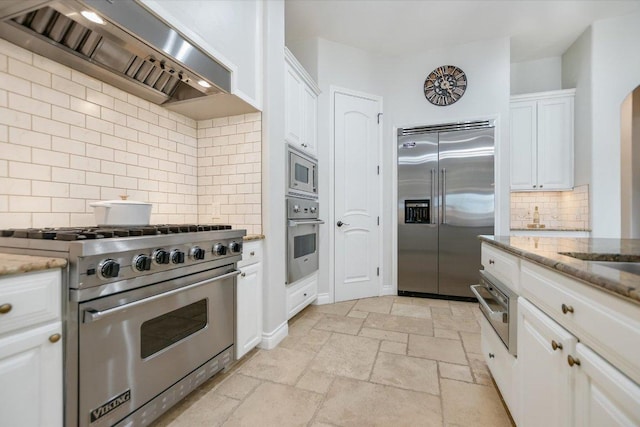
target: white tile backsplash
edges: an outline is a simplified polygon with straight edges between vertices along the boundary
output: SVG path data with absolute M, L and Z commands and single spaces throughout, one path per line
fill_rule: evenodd
M 152 223 L 228 223 L 237 228 L 246 228 L 249 233 L 261 233 L 261 113 L 255 113 L 198 122 L 129 94 L 77 71 L 39 56 L 0 39 L 0 228 L 71 226 L 94 225 L 93 209 L 89 205 L 92 201 L 116 198 L 127 193 L 131 199 L 153 202 Z M 213 217 L 213 203 L 220 205 L 217 216 Z
M 537 205 L 539 212 L 540 224 L 544 224 L 547 228 L 553 228 L 564 229 L 568 228 L 586 230 L 590 229 L 589 204 L 589 192 L 588 185 L 575 187 L 573 191 L 553 192 L 549 191 L 541 192 L 511 192 L 511 228 L 527 228 L 527 224 L 533 224 L 533 213 Z

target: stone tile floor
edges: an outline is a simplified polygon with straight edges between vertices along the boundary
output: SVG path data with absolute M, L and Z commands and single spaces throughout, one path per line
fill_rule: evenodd
M 497 392 L 481 353 L 478 318 L 482 315 L 474 303 L 404 297 L 386 296 L 319 306 L 309 306 L 289 322 L 289 336 L 274 350 L 254 350 L 239 361 L 201 386 L 157 421 L 153 427 L 210 426 L 450 426 L 512 426 L 512 422 Z

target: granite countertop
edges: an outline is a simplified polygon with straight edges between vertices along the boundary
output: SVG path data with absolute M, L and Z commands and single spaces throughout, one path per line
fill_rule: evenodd
M 261 240 L 265 239 L 265 235 L 261 234 L 249 234 L 243 237 L 243 239 L 244 241 Z
M 12 254 L 0 253 L 0 276 L 30 272 L 49 269 L 66 267 L 67 263 L 66 259 Z
M 591 261 L 625 261 L 640 262 L 640 239 L 545 237 L 480 236 L 481 240 L 519 256 L 578 279 L 592 286 L 600 288 L 634 303 L 640 305 L 640 275 L 621 271 L 598 264 Z M 569 253 L 581 256 L 582 260 L 561 253 Z
M 515 228 L 511 228 L 512 231 L 539 231 L 543 232 L 548 231 L 566 231 L 587 232 L 591 232 L 592 230 L 588 228 L 579 228 L 557 227 L 534 228 L 521 227 L 517 227 Z

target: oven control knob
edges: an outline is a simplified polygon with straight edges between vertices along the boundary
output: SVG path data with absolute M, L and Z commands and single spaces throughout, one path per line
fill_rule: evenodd
M 196 260 L 204 260 L 205 256 L 205 251 L 199 247 L 195 246 L 191 248 L 190 253 L 190 257 Z
M 242 250 L 242 244 L 238 242 L 231 242 L 228 247 L 229 247 L 229 251 L 232 253 L 240 253 Z
M 172 264 L 180 264 L 185 262 L 185 256 L 184 252 L 176 250 L 175 250 L 171 252 L 171 256 L 170 256 Z
M 223 244 L 219 243 L 218 243 L 214 245 L 212 251 L 214 255 L 219 256 L 226 255 L 226 249 L 227 249 Z
M 313 213 L 317 212 L 317 207 L 311 207 L 310 210 L 311 213 Z
M 143 271 L 147 271 L 151 269 L 151 258 L 145 255 L 139 255 L 134 258 L 133 264 L 135 269 L 136 270 L 141 272 Z
M 99 272 L 101 277 L 105 279 L 116 278 L 119 274 L 120 265 L 116 261 L 111 259 L 103 260 L 99 265 Z
M 294 205 L 293 208 L 293 212 L 296 213 L 300 212 L 300 207 L 298 205 Z
M 157 264 L 169 264 L 170 260 L 170 256 L 169 252 L 160 249 L 153 252 L 153 261 Z

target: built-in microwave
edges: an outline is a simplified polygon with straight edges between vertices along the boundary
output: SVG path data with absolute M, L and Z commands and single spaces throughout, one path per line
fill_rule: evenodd
M 288 146 L 287 154 L 288 158 L 288 194 L 294 196 L 310 198 L 317 198 L 317 160 L 296 150 L 292 147 Z

